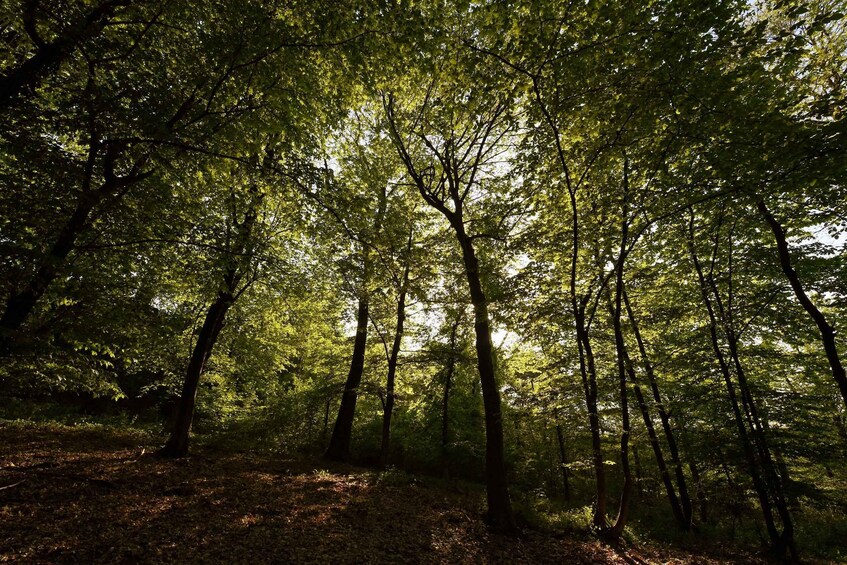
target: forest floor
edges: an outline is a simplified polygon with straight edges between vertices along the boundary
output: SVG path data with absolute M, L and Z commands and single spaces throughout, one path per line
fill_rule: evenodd
M 398 563 L 717 563 L 758 562 L 753 555 L 692 553 L 664 547 L 611 548 L 580 532 L 556 533 L 525 527 L 520 535 L 509 537 L 490 534 L 481 520 L 482 489 L 450 488 L 442 482 L 396 472 L 381 473 L 351 466 L 331 465 L 319 460 L 283 460 L 269 455 L 196 449 L 190 458 L 174 461 L 158 459 L 151 436 L 93 428 L 0 424 L 0 562 L 57 563 Z

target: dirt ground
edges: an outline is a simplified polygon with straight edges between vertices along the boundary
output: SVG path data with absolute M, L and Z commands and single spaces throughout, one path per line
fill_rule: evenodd
M 155 446 L 147 436 L 94 429 L 53 428 L 0 424 L 0 561 L 34 563 L 554 563 L 708 563 L 739 562 L 739 558 L 721 560 L 677 551 L 642 548 L 614 549 L 584 536 L 544 533 L 525 528 L 519 536 L 507 537 L 490 534 L 481 520 L 482 492 L 460 492 L 400 473 L 382 474 L 354 467 L 332 466 L 317 460 L 279 460 L 267 455 L 198 450 L 191 457 L 175 462 L 154 457 Z

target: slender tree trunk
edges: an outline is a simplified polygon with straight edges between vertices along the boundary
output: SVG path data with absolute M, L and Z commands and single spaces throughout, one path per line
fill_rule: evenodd
M 695 487 L 699 505 L 700 517 L 700 521 L 704 523 L 708 521 L 708 507 L 707 500 L 700 476 L 698 468 L 694 461 L 689 460 L 688 464 Z
M 91 212 L 104 196 L 104 191 L 99 190 L 83 192 L 71 217 L 61 230 L 55 242 L 33 276 L 22 289 L 14 293 L 8 298 L 4 312 L 0 320 L 0 348 L 6 351 L 10 348 L 12 338 L 31 312 L 39 299 L 43 296 L 50 284 L 56 277 L 70 252 L 74 249 L 78 237 L 87 225 Z
M 627 520 L 632 490 L 632 475 L 629 460 L 629 442 L 631 430 L 628 406 L 628 399 L 626 361 L 626 353 L 621 324 L 621 299 L 623 260 L 625 256 L 623 251 L 626 239 L 626 230 L 624 230 L 623 244 L 616 268 L 616 285 L 615 300 L 612 312 L 612 319 L 615 339 L 620 400 L 622 419 L 622 430 L 620 442 L 620 457 L 623 476 L 623 484 L 617 517 L 609 532 L 613 540 L 619 539 L 623 532 Z
M 797 557 L 793 535 L 794 530 L 793 521 L 786 500 L 782 482 L 777 472 L 770 450 L 761 417 L 740 357 L 738 338 L 733 326 L 733 310 L 734 296 L 732 282 L 733 271 L 732 266 L 732 234 L 730 231 L 729 246 L 729 263 L 728 267 L 729 287 L 726 306 L 712 274 L 705 278 L 711 289 L 737 378 L 742 401 L 753 440 L 759 455 L 759 463 L 762 469 L 763 477 L 783 526 L 779 542 L 774 544 L 773 550 L 781 557 L 787 548 L 793 559 Z
M 352 435 L 352 429 L 359 387 L 363 373 L 367 338 L 369 303 L 368 296 L 364 294 L 359 298 L 357 316 L 357 330 L 354 342 L 354 348 L 351 363 L 334 428 L 326 454 L 327 458 L 339 461 L 347 461 L 350 457 L 350 447 Z
M 395 401 L 395 379 L 399 353 L 404 332 L 405 312 L 405 303 L 411 262 L 407 262 L 404 270 L 400 293 L 398 299 L 395 333 L 389 358 L 386 386 L 386 399 L 384 407 L 382 427 L 381 456 L 380 462 L 383 467 L 387 464 L 389 456 L 391 419 Z M 408 251 L 411 252 L 411 237 L 410 235 Z
M 325 403 L 324 417 L 323 421 L 323 425 L 321 433 L 321 440 L 322 444 L 325 439 L 326 439 L 326 435 L 328 431 L 329 416 L 330 412 L 331 402 L 328 398 Z
M 603 530 L 607 527 L 606 518 L 606 480 L 601 438 L 599 413 L 597 403 L 597 379 L 595 362 L 593 352 L 585 325 L 584 309 L 578 308 L 576 317 L 577 337 L 581 372 L 591 435 L 593 468 L 595 472 L 595 504 L 593 520 L 594 527 Z
M 231 219 L 236 231 L 232 247 L 228 248 L 229 254 L 225 259 L 228 265 L 222 279 L 224 290 L 219 291 L 215 300 L 209 308 L 188 365 L 181 396 L 177 405 L 174 423 L 169 439 L 159 452 L 161 456 L 177 458 L 188 455 L 190 432 L 193 420 L 197 388 L 206 364 L 210 358 L 229 309 L 249 285 L 249 282 L 238 291 L 238 285 L 246 271 L 245 263 L 251 261 L 251 239 L 254 227 L 258 217 L 258 210 L 262 197 L 254 186 L 250 187 L 251 198 L 250 207 L 241 223 L 234 216 Z
M 647 351 L 625 287 L 622 290 L 622 295 L 632 330 L 635 337 L 641 359 L 659 415 L 665 438 L 667 442 L 674 468 L 675 476 L 679 493 L 679 498 L 685 520 L 689 525 L 686 530 L 693 526 L 693 514 L 691 501 L 677 443 L 672 428 L 669 415 L 662 400 L 654 370 Z
M 699 507 L 700 521 L 704 523 L 708 521 L 708 502 L 705 489 L 702 483 L 698 467 L 694 461 L 689 458 L 687 462 L 691 476 L 695 486 L 695 491 L 697 498 Z M 679 418 L 679 428 L 681 444 L 686 453 L 691 453 L 687 439 L 686 431 L 684 425 L 684 419 Z
M 620 246 L 618 256 L 614 266 L 615 282 L 614 302 L 612 308 L 612 318 L 615 342 L 617 367 L 620 393 L 620 400 L 622 419 L 622 430 L 620 444 L 621 467 L 624 479 L 617 517 L 611 529 L 611 535 L 616 541 L 622 535 L 627 519 L 631 497 L 633 480 L 629 460 L 629 444 L 631 432 L 628 403 L 627 368 L 627 352 L 623 335 L 621 318 L 622 310 L 623 275 L 627 253 L 629 222 L 628 192 L 629 188 L 628 175 L 628 159 L 624 156 L 623 171 L 623 194 L 621 215 L 622 221 Z
M 685 516 L 671 478 L 657 434 L 640 386 L 636 382 L 634 369 L 627 358 L 630 378 L 633 383 L 633 391 L 646 428 L 651 446 L 654 453 L 672 512 L 677 523 L 681 530 L 686 531 L 690 528 L 690 520 Z
M 474 312 L 477 360 L 484 405 L 486 436 L 486 472 L 488 519 L 492 526 L 501 531 L 513 531 L 515 527 L 508 490 L 505 463 L 505 455 L 500 394 L 496 377 L 487 299 L 484 293 L 480 277 L 479 265 L 471 239 L 465 232 L 460 219 L 452 223 L 460 244 Z
M 570 499 L 569 474 L 568 467 L 568 460 L 562 428 L 560 424 L 556 424 L 556 429 L 559 451 L 559 456 L 563 485 L 563 497 L 565 501 L 569 501 Z
M 178 402 L 172 430 L 169 439 L 159 453 L 164 457 L 180 458 L 188 455 L 190 431 L 192 424 L 198 385 L 205 366 L 212 352 L 225 319 L 226 314 L 235 299 L 230 292 L 220 292 L 215 300 L 209 308 L 189 362 L 181 396 Z
M 363 374 L 367 341 L 367 332 L 369 316 L 369 288 L 371 272 L 371 249 L 369 244 L 363 244 L 362 251 L 363 264 L 361 286 L 359 293 L 357 316 L 357 328 L 350 368 L 346 381 L 338 413 L 325 457 L 331 460 L 342 461 L 349 461 L 352 431 L 359 388 Z M 387 208 L 387 188 L 383 187 L 379 196 L 378 205 L 370 235 L 375 241 L 381 231 Z
M 635 490 L 639 497 L 643 497 L 643 470 L 638 449 L 638 445 L 634 444 L 632 447 L 633 459 L 634 463 L 635 481 L 634 479 Z
M 784 228 L 769 210 L 764 200 L 760 199 L 757 203 L 758 210 L 770 227 L 776 241 L 781 268 L 789 282 L 796 297 L 807 313 L 817 325 L 828 361 L 834 378 L 839 388 L 846 409 L 847 407 L 847 375 L 840 359 L 835 339 L 836 332 L 824 315 L 811 300 L 807 294 L 792 264 Z
M 775 524 L 771 502 L 761 472 L 757 459 L 755 449 L 750 439 L 744 417 L 741 410 L 732 377 L 732 373 L 721 348 L 717 332 L 718 321 L 709 294 L 707 282 L 695 250 L 693 238 L 693 216 L 692 216 L 688 242 L 689 250 L 698 278 L 703 301 L 709 316 L 709 331 L 712 348 L 724 379 L 743 451 L 748 465 L 748 470 L 763 513 L 767 531 L 774 546 L 781 545 L 780 535 Z
M 449 477 L 449 454 L 448 450 L 449 442 L 449 405 L 451 388 L 456 365 L 457 333 L 461 318 L 458 314 L 456 319 L 452 325 L 450 339 L 450 355 L 445 373 L 443 389 L 441 427 L 441 456 L 443 472 L 445 477 Z

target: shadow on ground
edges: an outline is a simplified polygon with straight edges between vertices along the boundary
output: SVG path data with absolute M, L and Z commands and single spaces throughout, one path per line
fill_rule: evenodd
M 321 461 L 288 461 L 247 453 L 203 452 L 178 462 L 154 458 L 149 438 L 101 431 L 0 426 L 0 560 L 45 563 L 394 563 L 398 562 L 427 563 L 595 563 L 654 562 L 641 556 L 614 551 L 596 542 L 576 540 L 530 531 L 516 537 L 493 536 L 480 521 L 481 493 L 455 493 L 400 474 L 379 474 L 345 466 L 328 467 Z M 655 562 L 686 562 L 692 556 L 662 557 Z

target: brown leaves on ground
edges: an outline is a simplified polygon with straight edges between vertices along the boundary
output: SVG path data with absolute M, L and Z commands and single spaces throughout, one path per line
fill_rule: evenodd
M 401 475 L 387 476 L 339 465 L 326 470 L 324 462 L 288 461 L 255 454 L 203 452 L 179 461 L 163 460 L 149 454 L 156 447 L 143 437 L 102 431 L 10 426 L 0 426 L 0 561 L 44 563 L 334 563 L 645 563 L 714 562 L 703 558 L 618 552 L 595 541 L 578 540 L 531 531 L 512 537 L 493 535 L 480 519 L 481 493 L 461 494 Z

